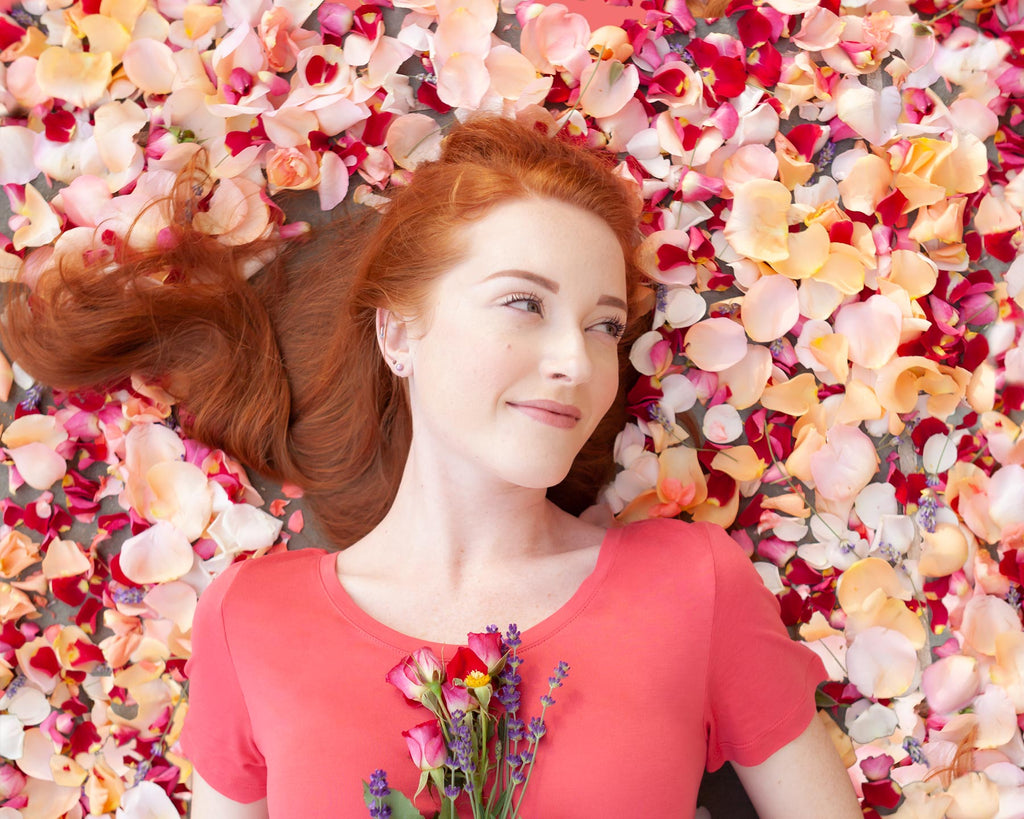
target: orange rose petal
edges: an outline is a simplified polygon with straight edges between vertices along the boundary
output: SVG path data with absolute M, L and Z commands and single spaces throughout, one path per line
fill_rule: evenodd
M 80 108 L 88 108 L 99 100 L 106 91 L 114 65 L 114 57 L 108 52 L 73 52 L 58 46 L 47 48 L 39 57 L 36 68 L 36 80 L 40 88 L 49 96 L 63 99 Z
M 790 191 L 778 181 L 755 179 L 744 183 L 735 190 L 731 208 L 724 230 L 725 237 L 737 252 L 751 259 L 772 263 L 786 259 L 790 256 L 788 215 L 791 202 Z
M 818 385 L 814 375 L 810 373 L 801 373 L 790 380 L 769 386 L 763 391 L 761 403 L 765 408 L 795 416 L 800 416 L 806 413 L 814 406 L 818 404 L 818 399 L 817 395 Z
M 830 257 L 830 241 L 828 232 L 825 227 L 817 223 L 812 223 L 803 231 L 789 234 L 789 256 L 772 263 L 772 267 L 779 273 L 792 279 L 800 280 L 815 276 Z

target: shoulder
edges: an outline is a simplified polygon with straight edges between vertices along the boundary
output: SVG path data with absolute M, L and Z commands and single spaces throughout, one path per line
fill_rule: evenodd
M 308 548 L 291 551 L 285 551 L 250 559 L 232 564 L 214 579 L 200 597 L 200 605 L 208 610 L 219 609 L 223 616 L 241 611 L 244 617 L 263 610 L 281 613 L 280 604 L 301 599 L 298 589 L 315 581 L 320 560 L 327 552 L 322 548 Z
M 668 552 L 677 557 L 683 551 L 689 558 L 719 550 L 735 551 L 743 554 L 742 550 L 726 531 L 717 525 L 701 522 L 687 522 L 677 519 L 654 518 L 627 524 L 619 530 L 620 542 L 624 548 L 631 550 L 647 549 L 654 551 Z

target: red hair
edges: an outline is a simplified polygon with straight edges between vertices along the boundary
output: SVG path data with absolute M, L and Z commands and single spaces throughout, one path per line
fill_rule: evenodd
M 116 266 L 62 265 L 44 272 L 29 297 L 9 299 L 2 339 L 13 359 L 42 382 L 68 390 L 115 385 L 133 373 L 163 386 L 181 402 L 180 420 L 187 434 L 227 452 L 257 472 L 301 486 L 324 538 L 340 548 L 355 542 L 382 520 L 397 490 L 412 434 L 404 385 L 383 362 L 375 337 L 375 311 L 379 306 L 413 316 L 425 306 L 434 281 L 460 259 L 459 229 L 502 201 L 540 197 L 566 202 L 599 216 L 617 236 L 625 256 L 632 324 L 620 347 L 620 397 L 578 456 L 565 480 L 548 492 L 554 502 L 576 514 L 592 502 L 599 487 L 613 475 L 612 445 L 625 420 L 624 399 L 628 346 L 640 330 L 636 306 L 643 291 L 636 265 L 638 197 L 610 168 L 611 159 L 501 118 L 479 117 L 451 128 L 438 160 L 419 166 L 410 184 L 394 190 L 382 216 L 347 217 L 319 231 L 316 240 L 281 254 L 248 282 L 242 270 L 276 248 L 265 243 L 234 249 L 192 229 L 188 217 L 194 178 L 184 178 L 170 202 L 172 225 L 182 225 L 172 249 L 122 253 Z

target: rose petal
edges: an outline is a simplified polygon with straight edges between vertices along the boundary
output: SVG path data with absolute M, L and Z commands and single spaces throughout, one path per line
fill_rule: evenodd
M 847 652 L 847 668 L 850 682 L 865 696 L 877 699 L 886 699 L 902 695 L 911 687 L 918 669 L 917 654 L 911 642 L 900 632 L 881 627 L 872 627 L 858 634 Z
M 152 493 L 147 518 L 152 521 L 164 520 L 174 525 L 175 529 L 191 541 L 198 539 L 207 527 L 212 511 L 212 497 L 206 474 L 194 464 L 181 461 L 169 461 L 156 464 L 147 471 L 145 478 Z
M 434 160 L 439 156 L 442 132 L 435 120 L 423 114 L 411 113 L 396 118 L 389 127 L 385 140 L 385 146 L 396 165 L 413 171 L 421 162 Z
M 172 524 L 166 521 L 160 521 L 139 534 L 126 540 L 122 546 L 120 554 L 120 568 L 132 582 L 141 584 L 160 583 L 175 580 L 191 570 L 194 560 L 194 553 L 188 538 Z
M 702 424 L 702 430 L 706 438 L 716 444 L 724 444 L 735 440 L 743 433 L 743 420 L 735 408 L 728 404 L 720 404 L 707 409 Z
M 39 86 L 48 96 L 63 99 L 79 108 L 88 108 L 100 100 L 107 88 L 114 64 L 114 57 L 108 52 L 74 52 L 58 46 L 48 48 L 39 56 L 36 68 L 36 80 Z
M 232 554 L 242 551 L 253 551 L 267 548 L 274 544 L 283 526 L 283 522 L 248 504 L 233 504 L 221 512 L 210 525 L 207 532 L 220 546 L 225 553 Z
M 704 320 L 695 324 L 688 329 L 685 339 L 685 353 L 700 369 L 710 372 L 720 372 L 740 362 L 746 354 L 747 348 L 746 336 L 742 326 L 730 319 L 718 317 Z
M 761 276 L 749 289 L 743 298 L 741 317 L 745 329 L 751 340 L 758 342 L 770 342 L 780 338 L 792 329 L 800 318 L 798 292 L 797 287 L 790 279 L 777 275 Z
M 788 244 L 788 215 L 791 202 L 790 192 L 781 183 L 771 180 L 756 179 L 744 183 L 735 190 L 731 209 L 723 233 L 733 248 L 739 253 L 751 259 L 769 262 L 781 261 L 790 255 Z
M 958 654 L 936 660 L 923 670 L 921 687 L 930 707 L 933 711 L 943 714 L 952 714 L 967 706 L 980 690 L 981 684 L 976 659 Z
M 639 74 L 635 65 L 629 64 L 625 66 L 617 60 L 598 60 L 580 75 L 580 85 L 583 90 L 580 95 L 579 104 L 586 114 L 596 117 L 610 117 L 622 109 L 633 97 L 639 87 Z
M 59 480 L 63 479 L 67 469 L 67 462 L 51 448 L 41 443 L 30 443 L 19 447 L 8 448 L 8 452 L 13 460 L 16 468 L 26 483 L 35 489 L 42 490 L 47 489 Z

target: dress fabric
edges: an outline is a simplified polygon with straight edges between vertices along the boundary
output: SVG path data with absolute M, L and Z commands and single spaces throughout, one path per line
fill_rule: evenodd
M 803 732 L 815 714 L 814 689 L 827 675 L 818 656 L 790 638 L 779 617 L 779 605 L 739 546 L 718 526 L 652 519 L 606 532 L 595 569 L 564 607 L 522 634 L 522 717 L 537 715 L 550 673 L 560 659 L 570 664 L 569 675 L 546 714 L 547 727 L 522 809 L 526 819 L 558 816 L 564 819 L 634 816 L 693 817 L 701 774 L 731 760 L 747 766 L 759 763 Z M 389 783 L 411 796 L 419 779 L 400 732 L 431 718 L 427 710 L 411 705 L 385 679 L 386 671 L 424 644 L 447 660 L 457 648 L 406 636 L 376 621 L 356 606 L 336 577 L 334 553 L 307 548 L 232 565 L 201 596 L 194 622 L 188 711 L 181 739 L 182 751 L 208 783 L 232 800 L 250 802 L 267 797 L 271 819 L 367 818 L 361 785 L 377 767 L 387 771 Z M 416 806 L 431 805 L 424 792 Z

